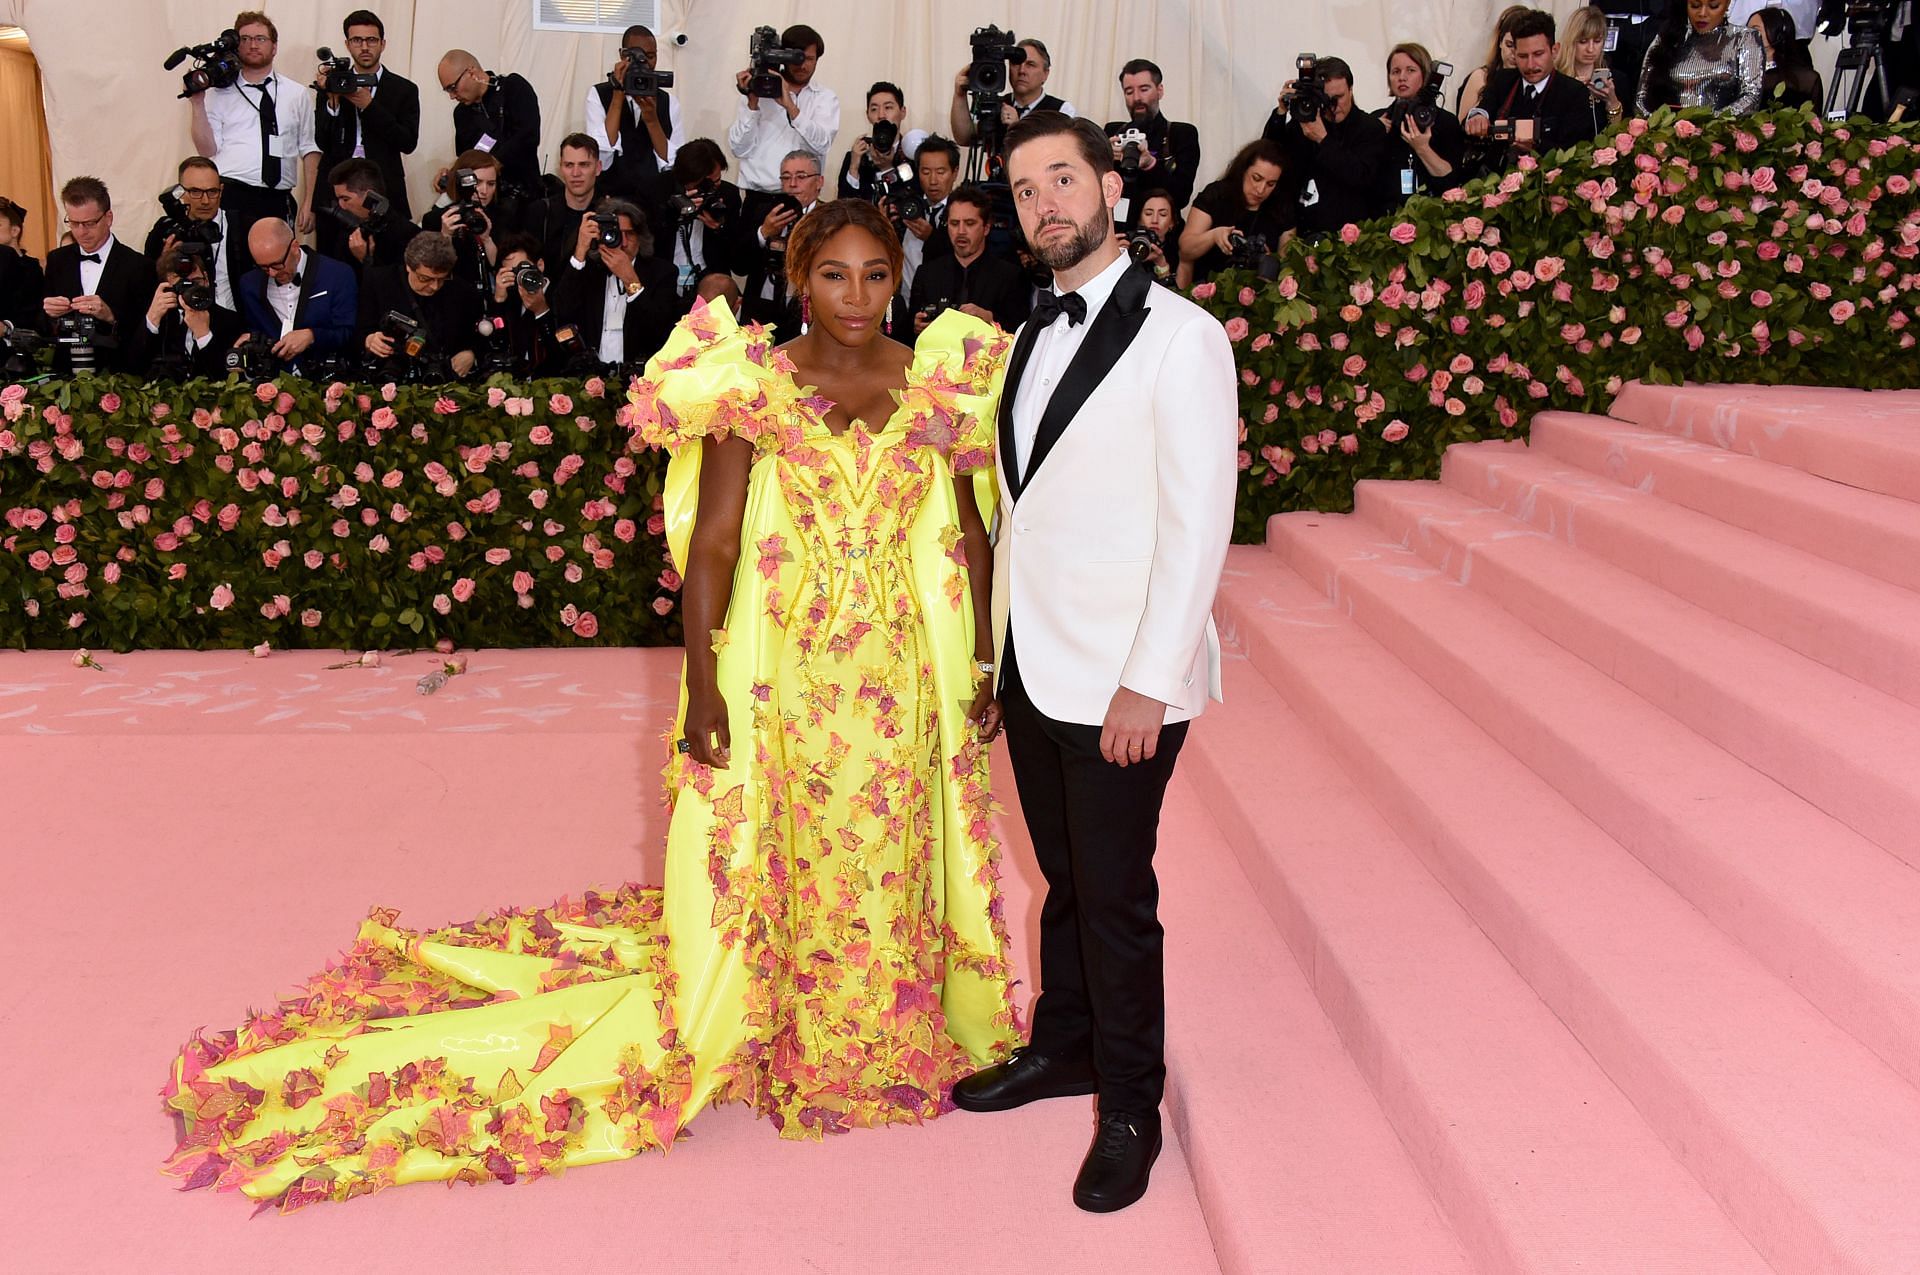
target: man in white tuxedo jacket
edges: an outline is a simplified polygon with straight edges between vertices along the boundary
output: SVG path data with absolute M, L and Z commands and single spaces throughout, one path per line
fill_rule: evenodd
M 1161 802 L 1189 724 L 1219 687 L 1219 649 L 1210 614 L 1230 538 L 1236 488 L 1237 380 L 1229 341 L 1217 320 L 1131 263 L 1115 241 L 1111 211 L 1123 188 L 1099 126 L 1038 110 L 1008 131 L 1008 171 L 1026 241 L 1056 277 L 1017 336 L 1001 400 L 998 468 L 1001 502 L 995 552 L 993 614 L 1001 702 L 1017 788 L 1048 889 L 1041 917 L 1040 988 L 1030 1043 L 1007 1060 L 960 1081 L 953 1096 L 962 1109 L 999 1112 L 1047 1097 L 1098 1093 L 1099 1129 L 1075 1181 L 1074 1200 L 1090 1212 L 1122 1209 L 1143 1195 L 1161 1142 L 1159 1112 L 1164 1082 L 1162 948 L 1153 860 Z

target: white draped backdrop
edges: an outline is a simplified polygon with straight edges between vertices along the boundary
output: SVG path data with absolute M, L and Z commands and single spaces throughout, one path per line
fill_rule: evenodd
M 1256 136 L 1298 51 L 1346 57 L 1357 70 L 1359 102 L 1370 108 L 1384 101 L 1384 52 L 1398 40 L 1418 40 L 1465 72 L 1481 57 L 1499 0 L 944 0 L 661 0 L 659 32 L 687 35 L 683 47 L 662 39 L 662 66 L 677 74 L 676 96 L 688 114 L 688 136 L 723 137 L 738 101 L 732 86 L 752 26 L 807 21 L 822 33 L 827 49 L 816 78 L 841 96 L 844 123 L 831 157 L 833 165 L 863 128 L 864 89 L 878 78 L 899 82 L 908 96 L 909 124 L 944 132 L 953 75 L 966 61 L 970 30 L 990 22 L 1046 42 L 1055 63 L 1049 88 L 1098 121 L 1121 117 L 1117 69 L 1132 56 L 1153 58 L 1167 75 L 1166 113 L 1198 124 L 1203 146 L 1203 182 L 1217 175 L 1238 145 Z M 172 183 L 176 162 L 191 152 L 188 106 L 175 98 L 180 74 L 161 71 L 160 62 L 172 48 L 209 39 L 232 21 L 238 0 L 0 0 L 0 23 L 24 26 L 43 71 L 54 183 L 87 173 L 110 183 L 123 235 L 137 238 L 158 212 L 155 195 Z M 387 64 L 421 85 L 422 137 L 408 168 L 414 207 L 425 206 L 432 174 L 451 157 L 451 107 L 435 81 L 436 62 L 448 48 L 465 47 L 491 69 L 525 74 L 541 96 L 544 161 L 549 168 L 560 138 L 576 129 L 584 87 L 606 74 L 618 36 L 535 31 L 530 0 L 375 0 L 388 35 Z M 280 31 L 278 69 L 299 80 L 311 78 L 316 46 L 342 48 L 340 19 L 360 4 L 325 0 L 318 3 L 266 3 Z M 1577 6 L 1573 0 L 1553 0 L 1546 6 L 1562 16 Z

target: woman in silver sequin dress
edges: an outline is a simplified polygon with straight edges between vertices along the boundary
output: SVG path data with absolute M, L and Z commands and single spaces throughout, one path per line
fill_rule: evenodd
M 1751 114 L 1760 104 L 1766 56 L 1756 33 L 1744 26 L 1733 26 L 1727 19 L 1731 0 L 1672 0 L 1668 16 L 1648 51 L 1637 98 L 1639 113 L 1648 114 L 1662 106 L 1701 107 L 1742 115 Z

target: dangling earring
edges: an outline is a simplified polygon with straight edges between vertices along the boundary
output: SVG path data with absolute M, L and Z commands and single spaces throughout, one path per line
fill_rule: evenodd
M 892 326 L 892 316 L 893 318 L 891 303 L 889 303 L 883 325 L 883 334 L 891 338 Z
M 803 293 L 801 299 L 801 320 L 803 329 L 811 326 L 810 294 Z

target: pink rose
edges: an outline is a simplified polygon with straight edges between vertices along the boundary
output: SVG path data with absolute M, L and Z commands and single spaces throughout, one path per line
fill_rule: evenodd
M 657 597 L 650 606 L 657 616 L 666 617 L 673 609 L 673 599 L 666 597 Z
M 1235 316 L 1227 320 L 1224 326 L 1225 330 L 1231 341 L 1236 343 L 1245 339 L 1249 331 L 1248 321 L 1244 317 Z
M 1367 362 L 1365 358 L 1357 354 L 1348 357 L 1343 364 L 1342 371 L 1349 378 L 1356 378 L 1366 370 Z
M 487 405 L 491 408 L 500 408 L 508 397 L 504 389 L 496 386 L 488 388 L 487 397 Z
M 550 396 L 548 403 L 549 410 L 556 415 L 566 415 L 571 413 L 573 409 L 573 403 L 570 397 L 563 393 L 555 393 Z
M 1401 441 L 1407 437 L 1409 429 L 1404 421 L 1396 419 L 1388 424 L 1382 431 L 1382 436 L 1385 441 L 1392 443 Z
M 451 592 L 454 600 L 463 603 L 471 599 L 475 591 L 475 582 L 469 577 L 462 577 L 453 584 Z
M 223 582 L 215 587 L 210 597 L 209 605 L 216 610 L 224 610 L 231 606 L 235 596 L 229 584 Z
M 431 605 L 434 611 L 443 616 L 449 614 L 452 608 L 452 601 L 446 593 L 440 593 L 433 596 L 431 600 Z
M 99 400 L 99 406 L 103 412 L 111 413 L 119 410 L 122 404 L 122 400 L 117 394 L 109 392 L 101 396 Z
M 1418 233 L 1417 228 L 1413 223 L 1403 221 L 1393 226 L 1389 233 L 1390 239 L 1397 244 L 1408 245 L 1414 243 Z
M 1344 224 L 1339 233 L 1339 237 L 1343 245 L 1351 246 L 1357 242 L 1360 234 L 1358 225 L 1351 223 Z
M 529 432 L 529 439 L 533 444 L 543 446 L 551 444 L 554 440 L 554 434 L 549 426 L 543 424 L 534 426 Z
M 512 587 L 515 593 L 523 595 L 528 593 L 532 590 L 534 583 L 533 578 L 527 571 L 516 571 L 512 578 Z
M 491 565 L 503 565 L 511 559 L 511 550 L 504 548 L 488 549 L 485 555 L 485 560 Z
M 1243 287 L 1239 292 L 1238 297 L 1239 303 L 1244 306 L 1249 306 L 1255 303 L 1256 295 L 1254 291 L 1251 287 Z
M 1834 303 L 1829 312 L 1835 325 L 1843 325 L 1855 316 L 1856 308 L 1853 302 L 1846 300 L 1841 300 Z
M 592 612 L 582 612 L 572 627 L 576 635 L 584 639 L 590 639 L 596 636 L 599 630 L 597 619 Z
M 1210 281 L 1194 287 L 1191 294 L 1194 299 L 1203 301 L 1211 299 L 1215 294 L 1218 286 Z
M 605 396 L 606 386 L 604 379 L 596 376 L 588 379 L 583 386 L 583 391 L 588 397 L 597 399 Z

